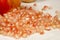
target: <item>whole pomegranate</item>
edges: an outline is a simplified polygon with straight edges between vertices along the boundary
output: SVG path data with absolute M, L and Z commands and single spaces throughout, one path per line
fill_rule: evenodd
M 15 8 L 19 6 L 20 6 L 21 2 L 20 0 L 0 0 L 0 14 L 2 15 L 7 12 L 11 9 Z

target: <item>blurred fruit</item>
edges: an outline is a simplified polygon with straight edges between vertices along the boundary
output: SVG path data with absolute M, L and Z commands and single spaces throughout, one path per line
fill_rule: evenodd
M 22 0 L 22 1 L 27 3 L 34 2 L 36 0 Z
M 19 6 L 20 6 L 21 2 L 20 0 L 0 0 L 0 14 L 2 15 L 7 12 L 11 9 L 15 8 Z

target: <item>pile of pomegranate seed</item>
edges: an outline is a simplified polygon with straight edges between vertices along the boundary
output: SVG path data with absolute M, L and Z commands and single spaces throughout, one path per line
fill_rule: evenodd
M 44 34 L 44 30 L 49 31 L 53 28 L 60 28 L 60 21 L 57 16 L 52 17 L 50 14 L 44 14 L 43 11 L 40 11 L 38 12 L 30 8 L 29 9 L 23 8 L 21 9 L 15 9 L 12 11 L 5 14 L 3 15 L 5 16 L 1 16 L 0 14 L 0 34 L 4 35 L 11 36 L 18 38 L 23 37 L 27 37 L 29 35 L 36 33 Z

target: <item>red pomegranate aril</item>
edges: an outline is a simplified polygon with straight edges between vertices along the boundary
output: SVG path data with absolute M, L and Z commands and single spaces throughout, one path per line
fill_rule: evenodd
M 10 12 L 6 14 L 6 15 L 4 15 L 4 18 L 1 17 L 0 15 L 1 18 L 0 19 L 4 20 L 3 19 L 6 19 L 6 21 L 2 21 L 4 23 L 6 24 L 6 26 L 3 25 L 1 25 L 4 26 L 4 29 L 1 29 L 3 32 L 2 32 L 4 34 L 4 32 L 7 33 L 5 35 L 9 34 L 8 37 L 9 35 L 12 35 L 13 37 L 19 37 L 20 38 L 20 37 L 26 37 L 27 35 L 31 35 L 31 34 L 38 33 L 41 34 L 41 35 L 44 34 L 45 31 L 45 29 L 46 31 L 50 31 L 51 30 L 51 28 L 59 28 L 60 27 L 60 20 L 59 21 L 57 17 L 54 17 L 52 18 L 52 16 L 49 14 L 48 15 L 46 14 L 45 16 L 44 13 L 40 11 L 40 12 L 38 12 L 32 9 L 26 9 L 26 8 L 23 8 L 23 9 L 17 9 L 16 11 L 14 11 L 14 14 L 12 10 L 11 13 Z M 8 29 L 7 29 L 8 26 L 10 29 L 8 33 Z M 14 24 L 14 25 L 11 25 L 11 24 Z M 8 18 L 5 17 L 7 16 Z M 22 15 L 21 17 L 20 15 Z M 11 20 L 13 20 L 12 22 Z M 39 13 L 41 13 L 39 14 Z M 29 15 L 27 16 L 27 15 Z M 32 18 L 32 17 L 34 17 Z M 13 18 L 11 19 L 11 18 Z M 29 18 L 27 19 L 27 18 Z M 55 24 L 57 24 L 55 25 Z M 50 27 L 52 27 L 50 28 Z M 4 29 L 6 29 L 4 30 Z M 11 16 L 10 16 L 11 15 Z M 44 16 L 43 15 L 44 15 Z M 52 19 L 52 20 L 51 20 Z M 1 22 L 1 21 L 0 21 Z M 10 24 L 10 25 L 9 25 Z M 9 25 L 9 26 L 8 25 Z M 1 26 L 0 26 L 1 27 Z M 9 26 L 10 26 L 10 27 Z M 2 27 L 3 28 L 3 27 Z M 6 30 L 7 30 L 7 31 Z M 9 33 L 10 32 L 10 33 Z

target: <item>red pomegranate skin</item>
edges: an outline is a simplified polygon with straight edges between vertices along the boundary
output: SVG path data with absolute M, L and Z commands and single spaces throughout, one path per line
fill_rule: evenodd
M 7 0 L 0 0 L 0 14 L 2 15 L 8 11 L 9 11 L 10 7 Z
M 0 0 L 0 15 L 2 15 L 9 11 L 11 11 L 9 10 L 20 6 L 21 2 L 20 0 Z

